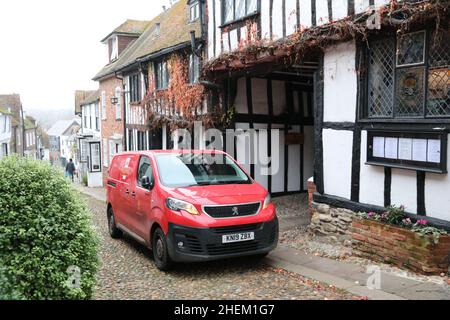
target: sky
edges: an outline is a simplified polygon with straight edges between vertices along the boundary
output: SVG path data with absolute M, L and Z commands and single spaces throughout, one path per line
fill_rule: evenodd
M 127 19 L 149 20 L 161 12 L 163 5 L 170 5 L 168 0 L 13 0 L 0 2 L 0 94 L 19 93 L 25 110 L 38 108 L 49 111 L 74 107 L 74 90 L 98 89 L 98 84 L 90 79 L 108 62 L 106 46 L 100 42 L 108 34 Z

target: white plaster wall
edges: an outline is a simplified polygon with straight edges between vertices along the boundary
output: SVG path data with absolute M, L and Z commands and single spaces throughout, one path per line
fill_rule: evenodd
M 270 37 L 270 1 L 265 0 L 261 1 L 261 35 L 263 39 L 269 39 Z
M 280 129 L 280 132 L 278 141 L 276 140 L 274 135 L 272 135 L 271 143 L 272 145 L 272 156 L 275 162 L 277 155 L 273 152 L 278 144 L 279 151 L 278 155 L 278 160 L 279 166 L 277 172 L 272 172 L 272 193 L 280 192 L 284 192 L 284 158 L 285 154 L 284 149 L 285 142 L 284 131 L 284 125 L 273 125 L 272 128 L 275 129 Z
M 268 80 L 264 79 L 253 78 L 251 81 L 252 85 L 252 93 L 253 109 L 253 113 L 256 114 L 263 114 L 267 115 L 269 112 L 268 108 L 267 91 L 267 81 Z
M 333 46 L 326 49 L 324 57 L 324 122 L 354 122 L 356 115 L 357 77 L 355 70 L 355 53 L 356 49 L 354 41 L 351 41 Z
M 208 20 L 208 59 L 212 59 L 214 56 L 214 48 L 215 44 L 213 40 L 214 40 L 214 36 L 213 36 L 215 31 L 213 22 L 214 18 L 212 12 L 213 14 L 213 2 L 216 0 L 207 0 Z
M 417 175 L 416 171 L 413 171 L 401 169 L 392 169 L 391 197 L 391 204 L 397 206 L 404 205 L 407 211 L 413 213 L 417 213 Z
M 230 31 L 230 50 L 233 51 L 237 49 L 238 47 L 238 42 L 237 29 L 235 29 Z
M 297 1 L 299 0 L 286 0 L 285 4 L 286 12 L 286 35 L 288 36 L 292 34 L 296 31 L 297 21 Z
M 268 133 L 267 131 L 257 132 L 257 137 L 258 141 L 255 141 L 254 152 L 258 157 L 255 164 L 255 180 L 259 183 L 265 188 L 268 189 L 268 176 L 263 174 L 263 168 L 267 168 L 267 166 L 261 164 L 259 157 L 259 155 L 263 155 L 263 157 L 267 159 L 268 155 L 268 145 L 267 141 Z M 254 129 L 266 129 L 268 128 L 267 124 L 254 124 Z
M 88 172 L 87 177 L 88 175 L 88 187 L 92 188 L 101 187 L 103 186 L 102 172 L 96 172 L 94 173 Z
M 250 135 L 243 133 L 236 137 L 236 150 L 237 154 L 235 156 L 236 161 L 250 174 L 251 151 Z M 236 129 L 240 129 L 247 130 L 249 129 L 249 123 L 236 123 Z
M 316 3 L 316 21 L 318 26 L 325 24 L 329 22 L 328 9 L 328 4 L 326 0 L 317 0 Z
M 301 186 L 300 177 L 300 166 L 302 165 L 300 157 L 300 145 L 289 145 L 288 148 L 288 191 L 299 191 Z M 291 132 L 295 132 L 300 133 L 300 126 L 293 126 Z
M 219 27 L 221 23 L 222 19 L 221 18 L 221 0 L 214 0 L 215 2 L 215 14 L 216 28 L 215 33 L 216 31 L 216 54 L 217 56 L 221 54 L 222 51 L 221 46 L 221 30 Z
M 272 90 L 274 99 L 273 100 L 273 111 L 274 115 L 280 115 L 285 111 L 286 107 L 286 94 L 285 83 L 282 81 L 274 80 L 276 81 L 272 81 Z
M 350 199 L 351 193 L 351 180 L 352 158 L 353 132 L 351 131 L 324 129 L 323 132 L 323 151 L 324 183 L 324 188 L 325 194 L 332 195 L 348 199 Z
M 308 28 L 312 26 L 311 6 L 311 0 L 300 0 L 300 27 L 301 29 Z
M 366 11 L 369 6 L 369 0 L 355 0 L 355 13 L 357 14 Z
M 445 220 L 450 221 L 450 179 L 449 174 L 440 174 L 426 173 L 425 188 L 425 205 L 427 216 L 428 216 Z M 450 148 L 448 148 L 448 152 L 447 159 L 450 159 Z M 450 134 L 449 137 L 450 140 Z
M 304 184 L 303 186 L 304 190 L 307 190 L 307 183 L 308 179 L 314 175 L 314 152 L 315 148 L 314 143 L 314 126 L 304 127 Z
M 275 40 L 283 37 L 283 15 L 282 4 L 282 0 L 273 0 L 272 22 L 272 30 L 273 40 Z
M 332 3 L 332 13 L 333 17 L 332 17 L 334 21 L 339 20 L 347 16 L 348 8 L 348 0 L 333 0 Z
M 235 101 L 235 106 L 237 113 L 241 113 L 246 114 L 248 113 L 247 101 L 246 94 L 246 79 L 244 78 L 239 78 L 238 80 L 237 87 L 237 91 Z
M 367 131 L 361 131 L 361 143 L 360 186 L 360 202 L 363 203 L 384 207 L 384 168 L 378 166 L 366 165 L 365 163 L 367 160 Z

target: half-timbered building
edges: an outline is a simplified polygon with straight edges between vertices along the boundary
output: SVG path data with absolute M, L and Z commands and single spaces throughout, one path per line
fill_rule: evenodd
M 450 185 L 447 169 L 450 104 L 449 1 L 317 0 L 207 0 L 208 41 L 207 46 L 208 59 L 203 70 L 203 78 L 223 86 L 223 102 L 226 108 L 235 110 L 233 128 L 280 129 L 280 136 L 274 140 L 274 133 L 266 134 L 262 148 L 272 160 L 279 158 L 280 168 L 270 175 L 261 175 L 255 147 L 237 137 L 235 146 L 229 151 L 264 185 L 274 194 L 306 191 L 308 178 L 314 177 L 315 189 L 314 202 L 355 211 L 382 211 L 385 206 L 404 205 L 411 215 L 427 216 L 428 220 L 448 228 L 450 219 L 450 201 L 447 195 Z M 278 145 L 279 154 L 271 152 Z

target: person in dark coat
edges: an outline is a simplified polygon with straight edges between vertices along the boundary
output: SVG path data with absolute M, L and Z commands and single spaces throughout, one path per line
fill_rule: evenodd
M 74 175 L 76 168 L 75 170 L 75 166 L 72 159 L 70 159 L 66 166 L 66 173 L 71 177 L 72 181 L 73 183 L 74 181 Z

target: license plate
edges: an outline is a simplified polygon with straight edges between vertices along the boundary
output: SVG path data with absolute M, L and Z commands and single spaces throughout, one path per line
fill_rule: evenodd
M 248 232 L 244 233 L 240 233 L 236 234 L 224 235 L 222 237 L 222 243 L 232 243 L 239 242 L 250 241 L 255 239 L 255 235 L 254 232 Z

